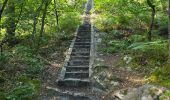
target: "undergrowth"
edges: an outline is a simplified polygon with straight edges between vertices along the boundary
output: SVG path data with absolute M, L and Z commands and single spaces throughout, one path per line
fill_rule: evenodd
M 140 35 L 135 34 L 125 35 L 128 33 L 124 33 L 121 31 L 116 31 L 118 30 L 114 31 L 111 31 L 105 35 L 102 39 L 102 44 L 99 46 L 100 52 L 108 54 L 117 53 L 123 53 L 121 54 L 125 56 L 122 57 L 123 62 L 129 66 L 134 70 L 136 70 L 147 74 L 145 75 L 149 75 L 150 82 L 159 83 L 160 85 L 169 86 L 170 86 L 170 70 L 167 64 L 168 54 L 168 42 L 166 39 L 160 38 L 155 38 L 160 36 L 155 36 L 154 40 L 150 42 L 145 40 L 145 36 L 138 34 Z M 127 64 L 125 60 L 129 60 Z

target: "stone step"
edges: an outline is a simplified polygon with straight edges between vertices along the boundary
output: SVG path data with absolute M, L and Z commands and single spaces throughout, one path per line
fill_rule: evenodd
M 78 45 L 90 45 L 92 43 L 88 42 L 76 42 L 73 44 Z
M 69 66 L 88 66 L 89 64 L 89 60 L 70 60 L 68 63 Z
M 89 67 L 85 66 L 67 66 L 66 68 L 66 72 L 70 72 L 75 71 L 73 72 L 78 71 L 80 72 L 89 71 Z
M 82 40 L 87 39 L 91 39 L 90 35 L 89 37 L 81 36 L 83 37 L 79 36 L 76 36 L 76 39 L 84 39 Z
M 75 42 L 91 42 L 91 39 L 82 39 L 76 38 Z
M 89 51 L 88 48 L 81 48 L 77 49 L 73 48 L 72 52 L 75 53 L 73 52 L 78 53 L 90 53 L 90 49 Z
M 63 80 L 58 81 L 58 85 L 61 86 L 75 87 L 89 86 L 90 86 L 90 80 L 89 79 L 85 79 L 73 78 L 66 78 Z
M 90 48 L 90 45 L 74 45 L 74 47 L 78 49 L 79 48 Z
M 76 78 L 80 79 L 89 78 L 89 72 L 85 71 L 86 72 L 66 72 L 65 74 L 65 78 Z
M 86 50 L 81 51 L 83 50 L 80 50 L 76 49 L 78 50 L 74 49 L 76 50 L 72 51 L 73 54 L 89 54 L 90 56 L 90 51 L 84 51 Z M 82 49 L 82 48 L 81 47 L 81 49 Z
M 90 52 L 86 53 L 74 52 L 73 53 L 72 51 L 71 56 L 90 56 Z
M 90 56 L 72 56 L 71 55 L 70 60 L 90 60 Z
M 77 38 L 91 38 L 91 35 L 79 35 L 77 36 L 75 37 Z
M 79 35 L 91 35 L 91 31 L 80 31 L 76 34 Z

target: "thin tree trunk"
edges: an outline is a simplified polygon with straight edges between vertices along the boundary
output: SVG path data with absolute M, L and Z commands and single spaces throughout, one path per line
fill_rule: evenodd
M 8 24 L 7 29 L 7 35 L 8 33 L 7 37 L 9 47 L 10 46 L 12 46 L 18 43 L 17 42 L 15 35 L 16 25 L 15 8 L 15 6 L 14 2 L 10 2 L 8 6 L 8 13 L 12 14 L 11 15 L 11 17 L 10 15 L 7 21 Z
M 43 35 L 44 29 L 45 21 L 47 10 L 48 4 L 49 4 L 46 0 L 44 11 L 43 12 L 42 21 L 40 33 L 40 37 L 44 36 Z
M 152 33 L 154 22 L 156 12 L 155 9 L 155 5 L 153 5 L 151 0 L 147 0 L 147 2 L 149 6 L 152 10 L 151 21 L 148 33 L 148 40 L 151 41 L 152 39 Z
M 8 0 L 5 0 L 3 3 L 2 8 L 0 10 L 0 20 L 1 22 L 2 14 L 7 4 Z
M 59 17 L 56 5 L 56 0 L 54 0 L 54 7 L 55 11 L 56 21 L 57 29 L 59 29 Z
M 3 3 L 2 8 L 0 8 L 0 32 L 1 32 L 1 27 L 2 29 L 1 23 L 2 25 L 1 21 L 2 17 L 2 14 L 7 4 L 8 0 L 5 0 Z M 3 50 L 3 45 L 5 41 L 2 41 L 0 44 L 0 51 L 2 54 Z M 1 34 L 1 33 L 0 33 L 0 34 Z
M 168 19 L 169 17 L 168 22 L 168 34 L 169 46 L 169 54 L 168 61 L 168 65 L 170 65 L 170 0 L 169 1 L 169 5 L 168 9 L 169 7 L 168 12 Z
M 42 0 L 42 3 L 41 4 L 36 11 L 34 17 L 33 29 L 32 36 L 34 39 L 36 32 L 36 28 L 37 22 L 37 18 L 40 14 L 40 12 L 44 3 L 44 0 Z

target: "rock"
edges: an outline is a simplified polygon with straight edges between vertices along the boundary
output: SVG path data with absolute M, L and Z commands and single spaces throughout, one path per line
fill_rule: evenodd
M 123 59 L 127 65 L 128 64 L 131 62 L 132 58 L 133 57 L 129 57 L 128 55 L 125 55 L 125 57 Z
M 118 86 L 119 84 L 119 82 L 111 81 L 111 85 Z
M 122 93 L 118 92 L 113 95 L 120 100 L 121 99 L 122 100 L 124 96 Z
M 150 95 L 148 96 L 144 96 L 140 99 L 143 100 L 153 100 L 152 96 Z
M 104 62 L 105 61 L 101 58 L 97 58 L 96 61 Z
M 100 39 L 99 37 L 97 40 L 97 43 L 101 43 L 102 41 L 101 37 Z
M 97 90 L 98 89 L 99 90 L 106 91 L 106 87 L 98 80 L 95 81 L 94 79 L 92 83 L 93 88 Z
M 163 93 L 162 88 L 157 87 L 152 85 L 147 84 L 145 85 L 133 90 L 133 91 L 128 92 L 126 96 L 124 96 L 122 100 L 159 100 L 159 95 L 161 95 Z
M 102 72 L 98 75 L 98 79 L 102 81 L 104 81 L 107 77 L 107 73 L 106 72 Z
M 100 93 L 104 93 L 104 91 L 98 88 L 94 87 L 92 88 L 92 92 L 97 93 L 95 92 Z M 102 86 L 102 88 L 103 88 L 103 87 Z

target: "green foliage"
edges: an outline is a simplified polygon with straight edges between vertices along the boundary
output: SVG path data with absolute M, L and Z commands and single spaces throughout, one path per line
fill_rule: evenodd
M 115 39 L 123 39 L 125 35 L 123 35 L 125 34 L 121 32 L 116 30 L 112 30 L 114 31 L 111 31 L 111 33 Z
M 27 77 L 24 75 L 18 78 L 18 80 L 17 85 L 7 94 L 6 99 L 9 100 L 33 100 L 38 94 L 38 92 L 40 88 L 40 81 L 36 80 L 32 80 Z
M 0 54 L 0 65 L 4 65 L 4 64 L 8 63 L 10 56 L 10 54 L 6 52 L 4 52 Z M 3 66 L 0 66 L 0 70 L 2 67 Z
M 128 37 L 128 40 L 132 43 L 138 42 L 142 42 L 145 41 L 145 37 L 141 35 L 130 35 L 132 36 Z
M 166 63 L 166 62 L 168 58 L 168 46 L 167 41 L 155 41 L 153 42 L 147 42 L 135 43 L 131 45 L 128 47 L 130 51 L 130 53 L 133 57 L 133 60 L 131 60 L 135 63 L 138 63 L 136 64 L 138 67 L 147 66 L 148 66 L 149 70 L 151 70 L 150 68 L 156 69 L 154 68 L 159 67 Z
M 64 31 L 65 34 L 63 35 L 68 35 L 72 33 L 73 32 L 75 32 L 77 27 L 80 23 L 80 16 L 79 15 L 81 14 L 72 12 L 70 13 L 64 14 L 63 17 L 61 17 L 60 21 L 61 19 L 60 26 L 61 30 Z
M 170 99 L 170 91 L 168 89 L 166 92 L 161 95 L 160 100 L 166 100 Z
M 124 49 L 126 48 L 126 44 L 124 42 L 126 41 L 120 41 L 112 40 L 114 41 L 110 41 L 107 45 L 108 47 L 104 49 L 103 49 L 105 53 L 114 53 L 119 52 Z
M 26 71 L 27 74 L 33 75 L 38 74 L 42 71 L 44 64 L 44 63 L 43 59 L 39 58 L 41 57 L 37 55 L 34 55 L 32 50 L 29 48 L 25 46 L 19 45 L 15 47 L 12 52 L 13 52 L 15 59 L 21 63 L 25 64 L 27 70 Z

